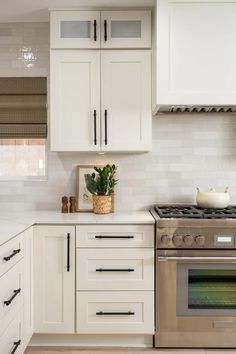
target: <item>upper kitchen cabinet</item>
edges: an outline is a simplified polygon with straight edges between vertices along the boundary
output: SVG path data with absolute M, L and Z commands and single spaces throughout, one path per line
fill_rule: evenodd
M 236 48 L 234 44 L 236 36 L 236 1 L 228 1 L 216 0 L 212 1 L 192 0 L 157 0 L 156 13 L 156 41 L 155 60 L 156 66 L 154 66 L 155 76 L 154 106 L 175 104 L 180 105 L 231 105 L 236 103 Z
M 100 151 L 100 132 L 99 128 L 100 122 L 100 52 L 97 50 L 92 51 L 80 50 L 51 50 L 50 95 L 50 115 L 51 149 L 54 151 Z
M 101 48 L 151 48 L 151 11 L 145 10 L 147 11 L 101 11 Z
M 133 151 L 147 151 L 151 149 L 152 116 L 151 111 L 151 52 L 144 50 L 125 50 L 121 51 L 113 50 L 100 51 L 78 50 L 56 50 L 51 52 L 51 95 L 50 105 L 51 127 L 51 150 L 56 151 Z
M 152 126 L 151 103 L 151 55 L 150 51 L 134 50 L 136 51 L 128 50 L 120 51 L 112 50 L 101 52 L 101 135 L 101 149 L 104 151 L 146 151 L 151 150 L 151 136 Z
M 65 11 L 55 10 L 51 12 L 51 48 L 89 48 L 151 48 L 151 11 L 147 10 L 123 11 Z
M 50 21 L 51 26 L 50 30 L 51 36 L 51 48 L 100 48 L 100 11 L 52 11 Z

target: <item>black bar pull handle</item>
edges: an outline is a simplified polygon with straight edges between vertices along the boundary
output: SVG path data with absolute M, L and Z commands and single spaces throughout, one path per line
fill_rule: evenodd
M 67 236 L 67 272 L 71 271 L 70 270 L 70 233 L 68 233 Z
M 96 312 L 96 315 L 101 316 L 111 315 L 120 316 L 120 315 L 124 316 L 128 316 L 135 315 L 135 312 L 127 311 L 129 312 L 107 312 L 99 311 L 101 312 Z
M 133 272 L 136 270 L 131 268 L 125 269 L 107 269 L 99 268 L 95 270 L 97 271 L 95 272 Z
M 97 145 L 97 113 L 95 109 L 94 112 L 94 145 Z
M 95 238 L 98 239 L 134 239 L 134 236 L 129 235 L 125 236 L 111 236 L 107 235 L 107 236 L 100 235 L 96 235 Z
M 107 111 L 106 109 L 104 113 L 105 121 L 105 144 L 106 146 L 108 142 L 108 138 L 107 125 Z
M 107 20 L 104 20 L 104 40 L 106 43 L 107 39 Z
M 13 250 L 12 254 L 8 256 L 3 258 L 3 260 L 8 261 L 19 253 L 20 253 L 21 249 L 15 249 L 17 250 Z
M 19 340 L 13 343 L 14 345 L 14 347 L 10 354 L 14 354 L 19 346 L 20 346 L 21 342 L 21 340 Z
M 13 293 L 12 297 L 8 300 L 4 301 L 4 304 L 7 306 L 9 306 L 17 295 L 20 294 L 21 290 L 20 288 L 18 289 L 13 291 Z
M 98 21 L 94 20 L 94 41 L 97 41 L 97 22 Z

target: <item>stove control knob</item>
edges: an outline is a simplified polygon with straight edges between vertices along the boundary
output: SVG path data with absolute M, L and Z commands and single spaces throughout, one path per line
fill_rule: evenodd
M 192 246 L 194 242 L 194 237 L 190 235 L 186 235 L 185 237 L 184 235 L 184 242 L 186 246 Z
M 199 235 L 195 237 L 195 241 L 198 246 L 203 246 L 205 243 L 205 237 L 201 235 Z
M 169 235 L 163 235 L 162 234 L 161 239 L 162 244 L 167 245 L 169 245 L 171 241 L 171 239 Z
M 183 241 L 183 240 L 181 235 L 177 235 L 173 236 L 173 242 L 176 247 L 181 246 Z

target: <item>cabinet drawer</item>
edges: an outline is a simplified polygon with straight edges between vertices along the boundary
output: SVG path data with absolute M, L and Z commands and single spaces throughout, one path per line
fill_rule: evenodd
M 130 334 L 135 333 L 150 334 L 154 334 L 154 299 L 153 292 L 77 292 L 77 333 L 93 333 L 100 334 L 104 333 L 109 334 Z
M 23 257 L 23 240 L 22 235 L 20 235 L 5 243 L 4 245 L 0 246 L 0 276 L 6 272 Z
M 21 312 L 19 312 L 12 322 L 9 324 L 3 333 L 0 337 L 1 353 L 6 354 L 16 353 L 17 354 L 23 354 L 23 340 L 22 342 L 23 336 L 22 337 L 23 331 L 23 326 L 22 317 L 23 317 Z M 15 352 L 12 350 L 16 349 Z
M 77 276 L 76 278 L 77 290 L 154 290 L 154 250 L 150 248 L 138 249 L 83 249 L 77 248 L 76 254 L 77 264 Z
M 133 248 L 138 247 L 154 247 L 154 225 L 89 225 L 83 226 L 76 226 L 76 241 L 77 247 L 102 247 L 100 248 L 109 247 L 129 247 Z
M 23 264 L 23 260 L 14 267 L 6 273 L 0 278 L 0 305 L 1 303 L 0 310 L 0 335 L 4 329 L 7 325 L 15 316 L 21 307 L 23 303 L 23 274 L 22 270 Z

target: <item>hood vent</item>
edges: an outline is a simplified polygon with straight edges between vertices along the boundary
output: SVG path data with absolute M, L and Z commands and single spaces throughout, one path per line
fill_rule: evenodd
M 183 114 L 187 113 L 190 114 L 195 113 L 199 114 L 204 113 L 202 114 L 211 113 L 236 113 L 236 105 L 234 106 L 215 106 L 217 105 L 211 106 L 203 106 L 177 105 L 163 105 L 157 107 L 156 114 L 171 113 L 179 113 Z

